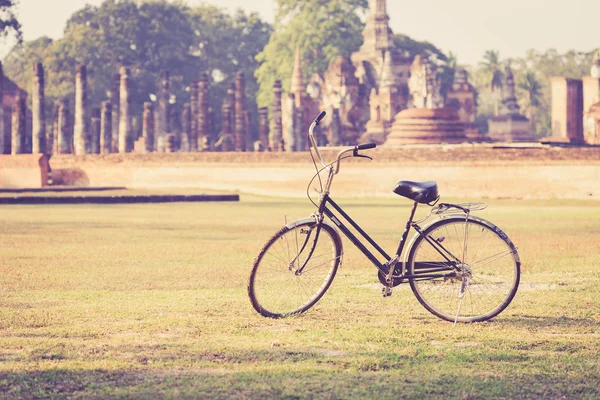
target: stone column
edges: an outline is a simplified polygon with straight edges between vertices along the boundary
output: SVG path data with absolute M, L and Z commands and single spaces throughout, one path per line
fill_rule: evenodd
M 329 141 L 329 145 L 334 146 L 341 146 L 341 124 L 339 112 L 339 108 L 334 108 L 332 113 L 330 127 L 330 132 L 328 140 Z
M 236 74 L 235 85 L 235 151 L 247 151 L 248 132 L 247 131 L 245 113 L 246 102 L 245 93 L 245 80 L 243 71 Z
M 259 109 L 259 139 L 263 145 L 266 151 L 269 147 L 269 112 L 268 107 L 264 107 Z
M 12 113 L 12 145 L 11 154 L 15 155 L 25 153 L 25 142 L 26 128 L 25 124 L 26 120 L 26 96 L 19 91 L 16 98 Z
M 101 154 L 101 109 L 95 107 L 92 111 L 90 130 L 90 154 Z
M 269 141 L 269 145 L 272 151 L 282 151 L 282 121 L 281 98 L 282 89 L 280 80 L 276 80 L 273 89 L 274 93 L 271 114 L 272 115 Z
M 34 71 L 32 89 L 32 153 L 46 153 L 46 138 L 45 115 L 44 77 L 44 69 L 42 63 L 38 63 L 34 65 Z
M 305 145 L 307 132 L 304 129 L 304 125 L 305 115 L 303 107 L 296 107 L 295 112 L 294 133 L 293 131 L 294 140 L 295 144 L 294 151 L 305 151 Z
M 190 104 L 188 103 L 184 103 L 181 118 L 181 124 L 182 130 L 180 138 L 180 150 L 183 152 L 189 152 L 189 140 L 191 132 L 191 119 Z
M 289 152 L 295 151 L 296 147 L 295 134 L 297 130 L 296 123 L 296 118 L 295 95 L 292 93 L 288 93 L 284 98 L 282 106 L 283 128 L 284 151 Z
M 142 135 L 145 141 L 145 148 L 146 152 L 152 152 L 154 148 L 155 136 L 155 125 L 153 104 L 150 102 L 145 102 L 144 105 L 142 127 Z
M 101 130 L 100 143 L 100 152 L 103 154 L 108 154 L 112 152 L 112 145 L 113 131 L 112 122 L 113 120 L 112 103 L 111 101 L 103 101 L 101 104 L 101 125 L 100 132 Z
M 190 132 L 189 141 L 190 151 L 194 152 L 198 151 L 198 123 L 199 119 L 198 115 L 199 107 L 199 82 L 192 82 L 190 86 Z
M 58 112 L 58 154 L 72 154 L 72 138 L 70 132 L 69 114 L 68 101 L 67 99 L 61 99 L 59 103 Z
M 155 138 L 154 149 L 160 152 L 165 152 L 166 144 L 166 136 L 170 130 L 169 128 L 168 109 L 170 94 L 170 87 L 169 72 L 165 70 L 162 70 L 160 76 L 157 104 L 158 102 L 156 113 Z
M 121 153 L 125 153 L 131 150 L 130 143 L 132 139 L 131 113 L 130 106 L 131 101 L 130 96 L 130 68 L 122 67 L 120 71 L 120 109 L 119 132 L 118 136 L 119 140 L 118 145 L 118 151 Z
M 52 126 L 51 130 L 47 133 L 46 150 L 46 154 L 49 156 L 59 153 L 58 152 L 56 147 L 58 143 L 58 107 L 54 107 L 52 122 Z
M 89 131 L 88 108 L 88 95 L 87 70 L 85 65 L 77 65 L 76 77 L 75 94 L 76 99 L 75 106 L 74 137 L 74 148 L 76 156 L 86 154 L 89 150 Z
M 179 114 L 176 104 L 172 104 L 170 108 L 169 115 L 169 120 L 170 134 L 173 134 L 175 138 L 175 144 L 178 149 L 179 147 L 181 133 L 180 126 L 181 117 Z
M 198 83 L 198 148 L 201 152 L 205 146 L 209 147 L 210 143 L 209 138 L 210 133 L 208 128 L 209 124 L 209 107 L 208 84 L 208 77 L 206 73 L 201 73 L 200 80 Z
M 4 80 L 3 67 L 1 61 L 0 64 L 0 155 L 5 153 L 5 135 L 4 116 L 3 95 Z
M 113 82 L 111 92 L 111 103 L 112 107 L 111 124 L 112 131 L 111 144 L 111 152 L 115 153 L 118 152 L 119 135 L 120 115 L 120 74 L 118 73 L 113 76 Z

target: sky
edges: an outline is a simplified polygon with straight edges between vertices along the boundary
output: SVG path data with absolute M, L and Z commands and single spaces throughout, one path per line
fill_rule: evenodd
M 488 0 L 388 0 L 388 12 L 393 32 L 405 34 L 417 40 L 427 40 L 445 52 L 451 51 L 457 55 L 459 63 L 473 65 L 480 61 L 485 50 L 497 49 L 503 59 L 525 56 L 527 49 L 545 50 L 555 47 L 560 53 L 569 50 L 590 51 L 600 46 L 600 26 L 597 19 L 600 14 L 600 0 L 504 0 L 500 2 Z M 54 38 L 60 38 L 66 21 L 72 13 L 80 9 L 86 4 L 98 5 L 104 0 L 21 0 L 17 12 L 23 27 L 25 40 L 32 40 L 44 35 Z M 268 22 L 274 22 L 275 0 L 203 0 L 208 4 L 213 4 L 231 11 L 237 8 L 258 12 Z M 13 44 L 9 42 L 0 42 L 0 57 L 4 57 Z M 186 0 L 190 5 L 199 4 L 202 0 Z

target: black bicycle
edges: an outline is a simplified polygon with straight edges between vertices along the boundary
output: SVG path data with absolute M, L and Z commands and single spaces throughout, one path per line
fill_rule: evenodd
M 489 221 L 473 216 L 472 212 L 487 208 L 486 203 L 467 203 L 457 204 L 439 203 L 437 184 L 433 182 L 421 182 L 401 181 L 395 186 L 394 193 L 415 201 L 396 252 L 391 257 L 342 210 L 329 195 L 334 176 L 339 173 L 341 160 L 350 157 L 367 157 L 358 151 L 376 148 L 376 143 L 365 144 L 343 149 L 333 163 L 325 164 L 319 150 L 312 132 L 326 114 L 322 112 L 311 124 L 309 135 L 312 146 L 310 153 L 316 166 L 313 150 L 322 166 L 313 179 L 318 178 L 321 186 L 318 202 L 313 202 L 318 210 L 309 217 L 286 224 L 268 240 L 254 260 L 248 284 L 248 293 L 254 309 L 264 317 L 279 318 L 300 314 L 312 307 L 328 290 L 342 261 L 343 248 L 339 230 L 377 267 L 383 295 L 390 296 L 393 287 L 408 281 L 416 298 L 428 311 L 442 319 L 453 322 L 481 322 L 495 317 L 509 305 L 517 291 L 520 278 L 520 261 L 517 249 L 503 231 Z M 430 213 L 420 221 L 413 221 L 418 204 L 425 204 L 432 207 Z M 382 263 L 342 221 L 346 222 L 384 258 Z M 416 232 L 402 257 L 408 235 L 412 228 Z M 440 217 L 423 227 L 419 225 L 433 215 Z M 320 173 L 324 171 L 328 174 L 323 186 Z

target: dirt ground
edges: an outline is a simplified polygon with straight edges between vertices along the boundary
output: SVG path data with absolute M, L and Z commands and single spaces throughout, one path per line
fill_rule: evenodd
M 392 189 L 399 180 L 423 181 L 432 180 L 438 182 L 440 194 L 444 197 L 483 199 L 489 198 L 544 199 L 560 198 L 579 199 L 600 199 L 600 148 L 503 148 L 456 146 L 431 146 L 395 150 L 377 149 L 365 153 L 373 156 L 374 160 L 354 159 L 344 161 L 332 188 L 332 193 L 339 197 L 393 197 Z M 239 192 L 272 196 L 305 197 L 307 184 L 315 172 L 308 153 L 195 153 L 191 154 L 137 154 L 75 157 L 71 156 L 53 157 L 50 162 L 55 176 L 76 176 L 75 184 L 82 186 L 125 186 L 131 188 L 188 188 Z M 326 160 L 334 159 L 338 149 L 326 150 L 323 155 Z

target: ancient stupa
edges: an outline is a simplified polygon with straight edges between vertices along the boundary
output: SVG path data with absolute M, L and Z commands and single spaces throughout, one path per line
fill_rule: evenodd
M 532 141 L 536 140 L 533 136 L 529 119 L 520 114 L 520 108 L 516 98 L 514 76 L 509 63 L 505 65 L 504 82 L 502 90 L 503 96 L 501 111 L 500 115 L 496 117 L 492 117 L 488 122 L 489 126 L 489 135 L 491 139 L 503 142 Z
M 397 113 L 389 135 L 385 143 L 386 146 L 394 146 L 408 144 L 460 143 L 467 141 L 465 133 L 465 124 L 461 121 L 457 107 L 446 107 L 441 92 L 441 81 L 436 66 L 417 55 L 411 67 L 411 77 L 408 84 L 412 100 L 412 107 Z

